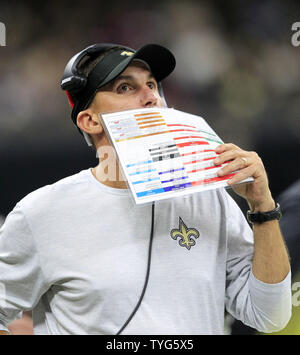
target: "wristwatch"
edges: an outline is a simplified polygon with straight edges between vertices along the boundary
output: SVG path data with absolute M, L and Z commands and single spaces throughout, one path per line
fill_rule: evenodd
M 262 223 L 273 220 L 280 220 L 281 216 L 282 218 L 282 212 L 279 203 L 276 203 L 276 206 L 273 210 L 265 212 L 251 212 L 249 209 L 247 212 L 247 218 L 248 222 L 252 224 L 255 223 Z

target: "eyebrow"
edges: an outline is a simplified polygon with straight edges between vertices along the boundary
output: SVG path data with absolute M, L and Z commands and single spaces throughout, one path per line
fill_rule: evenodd
M 116 78 L 112 80 L 112 81 L 101 88 L 100 89 L 99 91 L 111 91 L 116 84 L 117 83 L 120 81 L 126 80 L 130 81 L 134 81 L 135 79 L 133 76 L 129 75 L 121 75 Z M 148 79 L 154 79 L 156 80 L 154 76 L 151 72 L 149 72 Z
M 118 81 L 127 80 L 134 80 L 133 76 L 129 75 L 121 75 L 119 76 L 113 80 L 113 82 L 114 84 L 118 82 Z
M 119 76 L 112 81 L 113 85 L 114 84 L 119 81 L 126 80 L 135 80 L 135 78 L 133 76 L 129 75 L 121 75 Z M 149 72 L 148 77 L 148 79 L 155 79 L 152 73 Z

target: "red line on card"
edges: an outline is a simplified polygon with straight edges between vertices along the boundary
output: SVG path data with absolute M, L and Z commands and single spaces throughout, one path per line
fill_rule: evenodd
M 185 156 L 201 153 L 214 152 L 214 150 L 198 150 L 200 151 L 195 151 L 187 153 L 181 154 L 181 156 Z
M 206 139 L 204 137 L 200 136 L 185 136 L 183 137 L 175 137 L 174 140 L 184 139 L 193 138 L 201 138 Z
M 216 168 L 221 166 L 219 165 L 214 165 L 216 166 L 212 166 L 199 169 L 196 169 L 192 170 L 186 172 L 188 173 L 193 173 L 201 171 L 203 171 Z
M 229 179 L 230 178 L 235 175 L 234 173 L 232 174 L 230 174 L 223 177 L 218 177 L 205 179 L 193 182 L 191 182 L 191 185 L 194 186 L 206 184 L 214 182 L 216 182 Z
M 170 130 L 170 132 L 198 132 L 198 130 L 194 130 L 184 129 L 178 129 L 176 130 Z
M 200 141 L 198 142 L 189 142 L 176 144 L 176 146 L 180 148 L 183 147 L 187 146 L 202 145 L 209 145 L 209 143 L 205 141 Z
M 193 164 L 194 163 L 206 161 L 215 159 L 215 157 L 209 157 L 211 158 L 207 158 L 196 160 L 190 161 L 188 162 L 184 162 L 185 165 L 189 164 Z
M 180 124 L 169 124 L 166 126 L 171 127 L 176 126 L 180 126 L 193 128 L 197 129 L 196 128 L 195 126 Z

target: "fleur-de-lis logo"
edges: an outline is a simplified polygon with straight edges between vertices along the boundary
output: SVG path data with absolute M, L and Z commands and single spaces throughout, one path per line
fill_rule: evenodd
M 170 233 L 172 239 L 177 240 L 177 238 L 180 238 L 179 243 L 180 246 L 185 247 L 189 250 L 196 244 L 196 242 L 192 237 L 196 238 L 195 239 L 199 237 L 199 231 L 194 228 L 188 228 L 180 217 L 179 218 L 179 229 L 172 229 Z

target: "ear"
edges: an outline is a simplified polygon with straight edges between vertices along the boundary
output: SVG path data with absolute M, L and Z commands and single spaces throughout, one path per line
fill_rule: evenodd
M 100 120 L 96 113 L 95 113 L 90 109 L 89 108 L 85 110 L 80 112 L 77 117 L 77 124 L 80 129 L 85 132 L 91 135 L 96 134 L 100 134 L 103 132 L 103 128 L 101 124 Z

